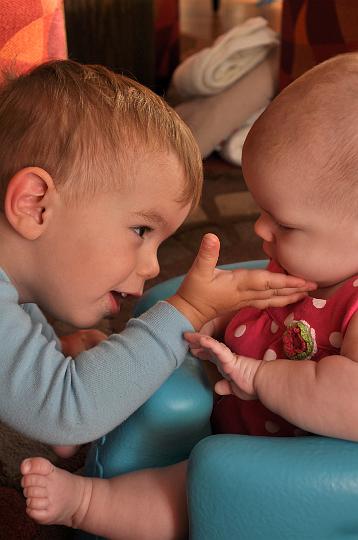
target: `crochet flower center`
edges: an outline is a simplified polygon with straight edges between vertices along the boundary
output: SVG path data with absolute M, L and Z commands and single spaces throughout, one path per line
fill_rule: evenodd
M 284 333 L 282 338 L 283 344 L 283 348 L 287 358 L 298 360 L 311 358 L 317 350 L 315 339 L 315 332 L 306 321 L 301 320 L 299 321 L 294 321 L 288 325 L 287 329 Z

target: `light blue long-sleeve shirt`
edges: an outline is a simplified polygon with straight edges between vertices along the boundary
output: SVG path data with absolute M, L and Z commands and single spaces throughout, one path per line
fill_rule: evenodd
M 95 347 L 78 355 L 75 360 L 62 354 L 59 340 L 36 304 L 19 304 L 18 292 L 4 272 L 0 269 L 0 419 L 13 428 L 32 438 L 51 444 L 78 444 L 94 440 L 108 432 L 122 422 L 144 403 L 184 360 L 187 349 L 182 332 L 194 330 L 187 319 L 167 302 L 160 302 L 137 319 L 131 319 L 122 333 L 115 334 Z

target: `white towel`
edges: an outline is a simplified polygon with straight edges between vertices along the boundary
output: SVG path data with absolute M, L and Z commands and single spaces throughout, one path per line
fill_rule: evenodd
M 221 156 L 227 161 L 235 165 L 241 166 L 242 158 L 242 152 L 244 143 L 247 136 L 251 128 L 254 123 L 261 115 L 266 108 L 267 107 L 263 107 L 256 112 L 248 118 L 246 122 L 230 136 L 227 140 L 222 143 L 218 149 Z M 270 103 L 268 101 L 267 105 Z
M 278 34 L 269 27 L 267 21 L 260 16 L 246 20 L 243 24 L 238 25 L 219 37 L 212 46 L 204 49 L 189 57 L 178 66 L 173 75 L 173 84 L 179 95 L 185 98 L 193 96 L 206 96 L 216 94 L 235 82 L 265 58 L 271 48 L 279 43 Z

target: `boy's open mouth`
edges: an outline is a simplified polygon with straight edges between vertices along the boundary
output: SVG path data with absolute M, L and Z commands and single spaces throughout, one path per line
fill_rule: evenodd
M 113 315 L 115 315 L 119 313 L 121 304 L 122 300 L 127 297 L 127 294 L 123 292 L 111 291 L 110 290 L 111 307 L 111 311 Z

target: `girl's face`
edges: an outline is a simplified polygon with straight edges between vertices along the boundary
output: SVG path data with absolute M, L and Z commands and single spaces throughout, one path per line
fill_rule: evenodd
M 319 172 L 302 161 L 297 167 L 297 156 L 291 160 L 287 153 L 283 159 L 276 158 L 275 163 L 263 162 L 257 152 L 253 155 L 252 146 L 244 149 L 243 170 L 248 187 L 261 210 L 261 214 L 255 225 L 256 234 L 262 238 L 265 253 L 280 264 L 288 273 L 317 283 L 319 289 L 326 289 L 322 294 L 330 294 L 336 286 L 358 272 L 358 233 L 355 229 L 355 223 L 352 216 L 343 217 L 333 208 L 329 209 L 321 198 L 315 185 L 315 175 Z

